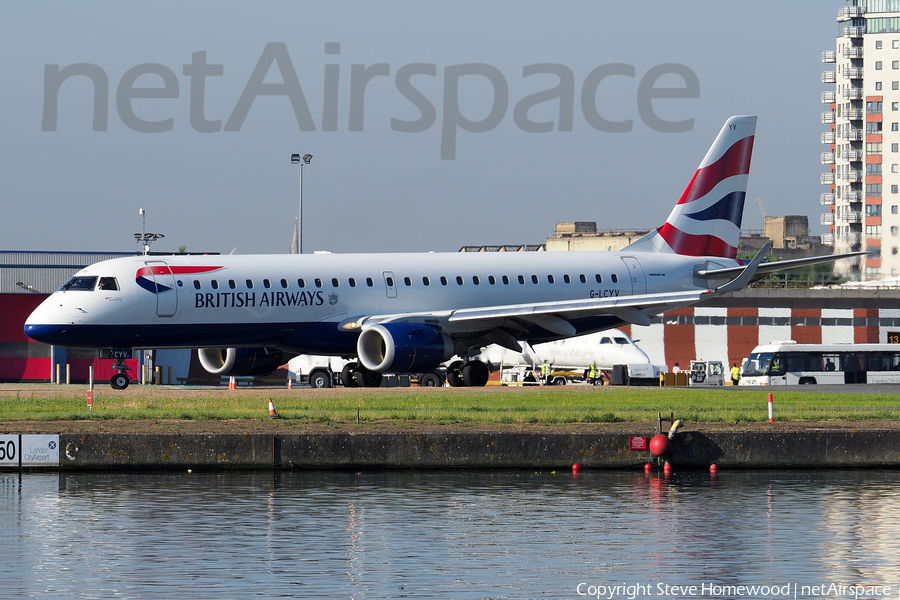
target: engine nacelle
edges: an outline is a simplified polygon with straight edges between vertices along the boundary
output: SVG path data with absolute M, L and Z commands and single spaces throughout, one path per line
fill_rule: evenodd
M 208 348 L 198 349 L 198 357 L 203 368 L 208 372 L 215 375 L 230 376 L 245 376 L 266 375 L 274 372 L 278 367 L 288 362 L 281 351 L 263 347 L 255 348 Z
M 377 325 L 364 329 L 358 338 L 357 351 L 360 362 L 370 371 L 398 373 L 428 371 L 435 369 L 454 355 L 453 341 L 434 326 L 411 323 L 398 322 Z

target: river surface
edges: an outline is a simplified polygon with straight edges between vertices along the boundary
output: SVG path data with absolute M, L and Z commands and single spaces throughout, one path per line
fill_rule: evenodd
M 530 471 L 123 473 L 0 473 L 0 598 L 517 598 L 811 598 L 900 598 L 900 472 L 849 471 L 676 472 L 669 477 L 631 472 L 587 471 L 575 476 L 568 472 Z

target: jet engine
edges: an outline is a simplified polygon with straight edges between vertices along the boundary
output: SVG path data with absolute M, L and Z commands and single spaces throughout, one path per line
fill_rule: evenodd
M 370 371 L 395 373 L 431 371 L 454 355 L 454 345 L 450 337 L 444 334 L 435 326 L 413 323 L 396 322 L 376 325 L 363 330 L 358 339 L 357 352 L 360 362 Z
M 230 376 L 245 376 L 266 375 L 274 372 L 279 367 L 288 361 L 281 351 L 263 347 L 254 348 L 206 348 L 198 349 L 198 357 L 203 368 L 208 372 L 215 375 Z

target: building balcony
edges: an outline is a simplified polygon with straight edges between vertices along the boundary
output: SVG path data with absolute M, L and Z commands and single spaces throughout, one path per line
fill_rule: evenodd
M 837 16 L 837 21 L 840 22 L 855 18 L 859 18 L 865 15 L 865 8 L 858 6 L 847 6 L 839 9 Z
M 833 132 L 823 132 L 821 135 L 821 144 L 834 144 L 836 139 L 836 134 Z
M 842 28 L 842 36 L 848 38 L 858 38 L 863 36 L 866 32 L 866 26 L 847 26 Z
M 856 150 L 846 150 L 842 152 L 841 157 L 843 160 L 851 162 L 861 162 L 863 159 L 863 155 L 862 151 Z
M 835 217 L 833 213 L 823 213 L 820 217 L 820 223 L 823 225 L 833 225 L 835 221 Z
M 844 89 L 842 93 L 844 100 L 864 100 L 864 92 L 862 88 L 856 87 Z
M 830 152 L 821 153 L 821 164 L 835 164 L 835 154 Z
M 821 102 L 827 104 L 834 103 L 836 94 L 832 91 L 827 92 L 823 92 L 821 95 Z
M 861 170 L 851 169 L 846 169 L 843 173 L 841 179 L 844 181 L 852 183 L 863 182 L 863 173 Z
M 823 71 L 821 75 L 821 79 L 822 83 L 831 84 L 836 83 L 836 71 Z
M 842 71 L 843 78 L 854 79 L 863 79 L 863 69 L 860 67 L 844 67 Z
M 842 136 L 843 140 L 848 141 L 862 141 L 864 136 L 863 130 L 856 128 L 845 127 Z
M 862 223 L 862 213 L 860 212 L 850 211 L 852 212 L 845 212 L 842 216 L 842 221 L 845 223 Z
M 826 111 L 821 113 L 821 122 L 824 124 L 831 124 L 835 123 L 835 113 L 830 111 Z
M 854 47 L 848 47 L 844 48 L 842 54 L 844 58 L 849 59 L 863 59 L 863 48 L 860 46 L 856 46 Z
M 830 185 L 835 184 L 835 173 L 821 173 L 820 176 L 820 183 L 824 185 Z
M 857 203 L 862 202 L 862 192 L 858 191 L 844 190 L 841 195 L 841 200 L 848 202 L 853 202 Z
M 861 109 L 855 108 L 844 108 L 842 112 L 843 118 L 853 120 L 863 120 L 865 112 Z
M 820 203 L 823 205 L 834 205 L 835 201 L 835 194 L 831 193 L 823 193 L 820 197 Z
M 829 233 L 830 234 L 824 234 L 821 236 L 821 240 L 822 244 L 829 245 L 833 245 L 834 243 L 834 235 Z
M 821 58 L 823 63 L 835 63 L 837 54 L 836 51 L 822 51 Z

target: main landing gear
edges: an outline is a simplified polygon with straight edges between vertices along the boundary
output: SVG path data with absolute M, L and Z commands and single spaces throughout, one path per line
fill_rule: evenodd
M 470 360 L 467 362 L 459 361 L 455 361 L 447 367 L 447 379 L 452 387 L 482 387 L 486 385 L 490 376 L 490 372 L 487 365 L 479 360 Z
M 381 373 L 368 370 L 361 364 L 354 362 L 345 365 L 340 376 L 341 382 L 344 387 L 380 387 L 383 377 Z
M 110 380 L 110 384 L 113 389 L 120 390 L 127 388 L 130 382 L 130 379 L 126 371 L 131 370 L 131 367 L 126 366 L 123 358 L 116 358 L 113 367 L 118 372 Z

